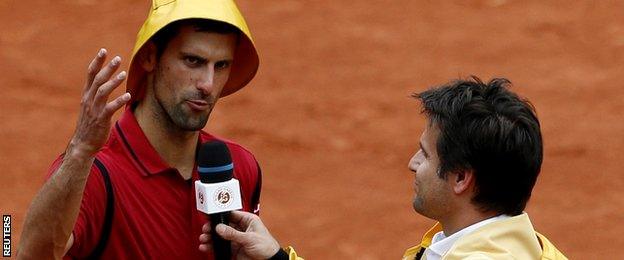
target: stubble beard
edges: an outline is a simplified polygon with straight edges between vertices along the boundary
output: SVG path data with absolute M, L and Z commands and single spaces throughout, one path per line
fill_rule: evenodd
M 423 216 L 434 220 L 438 220 L 438 215 L 440 214 L 436 214 L 435 210 L 436 209 L 432 208 L 432 205 L 428 205 L 432 202 L 427 203 L 424 198 L 416 196 L 413 201 L 412 206 L 413 204 L 413 209 L 419 214 Z
M 412 203 L 413 209 L 418 213 L 422 215 L 425 215 L 424 208 L 423 206 L 424 202 L 422 198 L 420 196 L 416 195 L 413 200 Z
M 431 193 L 431 190 L 423 191 L 420 185 L 417 192 L 423 192 L 419 194 L 415 194 L 412 204 L 414 210 L 419 214 L 428 218 L 439 221 L 439 219 L 445 215 L 448 209 L 449 205 L 443 194 L 446 191 L 440 190 L 434 192 L 436 193 Z
M 206 113 L 202 114 L 194 115 L 190 112 L 185 110 L 183 106 L 187 106 L 185 102 L 177 103 L 172 106 L 168 107 L 163 106 L 168 115 L 168 116 L 175 127 L 185 131 L 198 131 L 204 128 L 206 124 L 209 117 L 210 111 Z
M 154 98 L 157 105 L 156 111 L 160 111 L 159 116 L 161 118 L 165 128 L 174 131 L 198 131 L 204 128 L 207 122 L 212 109 L 212 108 L 203 113 L 193 113 L 188 107 L 185 101 L 187 99 L 181 97 L 180 93 L 174 97 L 168 100 L 169 104 L 166 98 L 161 97 L 159 90 L 173 86 L 173 83 L 166 80 L 160 66 L 157 66 L 153 84 L 154 90 Z

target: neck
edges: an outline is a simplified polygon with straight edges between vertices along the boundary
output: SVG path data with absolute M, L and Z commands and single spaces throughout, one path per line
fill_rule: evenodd
M 474 206 L 471 204 L 466 207 L 468 208 L 458 210 L 456 214 L 450 214 L 447 218 L 439 220 L 442 225 L 444 234 L 447 236 L 449 236 L 469 226 L 492 217 L 499 215 L 498 213 L 491 211 L 484 212 L 480 211 Z
M 134 113 L 139 125 L 150 143 L 165 162 L 172 167 L 177 169 L 182 177 L 187 180 L 191 178 L 195 161 L 195 153 L 196 153 L 199 131 L 188 131 L 180 129 L 176 129 L 167 117 L 161 113 L 149 108 L 148 102 L 142 102 L 137 105 Z

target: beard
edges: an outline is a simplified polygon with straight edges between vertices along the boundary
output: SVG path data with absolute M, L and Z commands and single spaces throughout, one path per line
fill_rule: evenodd
M 426 213 L 424 210 L 424 203 L 423 198 L 422 198 L 417 195 L 417 196 L 414 197 L 412 203 L 413 209 L 418 213 L 422 215 L 424 215 L 423 213 L 427 214 Z
M 199 114 L 188 110 L 188 107 L 185 102 L 177 103 L 172 106 L 163 106 L 163 104 L 159 102 L 164 109 L 173 124 L 178 128 L 182 130 L 189 131 L 196 131 L 200 130 L 204 128 L 210 115 L 210 111 Z
M 215 104 L 215 100 L 209 96 L 204 95 L 199 91 L 191 91 L 183 92 L 184 90 L 180 88 L 177 92 L 173 90 L 179 87 L 167 78 L 163 72 L 161 67 L 158 65 L 153 84 L 154 99 L 156 107 L 154 109 L 156 116 L 164 124 L 166 128 L 171 130 L 196 131 L 203 129 L 207 123 L 212 107 L 205 111 L 198 112 L 191 110 L 185 100 L 201 99 L 205 100 L 211 104 Z
M 441 187 L 438 187 L 433 190 L 429 189 L 421 191 L 419 188 L 419 193 L 414 196 L 412 203 L 413 209 L 419 214 L 428 218 L 440 221 L 439 220 L 443 217 L 448 215 L 449 210 L 451 210 L 451 205 L 449 200 L 450 192 L 446 190 Z

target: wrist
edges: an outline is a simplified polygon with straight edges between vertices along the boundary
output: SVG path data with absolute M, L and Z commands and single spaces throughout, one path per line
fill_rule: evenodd
M 281 248 L 278 248 L 277 252 L 271 257 L 267 260 L 288 260 L 289 258 L 289 256 L 287 252 Z
M 93 149 L 90 149 L 88 146 L 84 145 L 77 144 L 72 140 L 68 146 L 65 152 L 64 158 L 65 160 L 80 161 L 88 161 L 94 158 L 97 151 L 93 151 Z

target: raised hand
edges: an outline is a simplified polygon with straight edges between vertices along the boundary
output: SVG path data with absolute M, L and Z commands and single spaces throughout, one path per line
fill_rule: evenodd
M 77 126 L 67 148 L 63 162 L 47 181 L 33 200 L 25 219 L 20 243 L 19 259 L 37 259 L 62 258 L 73 244 L 73 238 L 72 231 L 77 219 L 84 190 L 92 165 L 94 156 L 107 140 L 110 129 L 112 115 L 130 100 L 130 94 L 126 93 L 108 102 L 109 96 L 113 90 L 121 84 L 126 77 L 126 73 L 122 72 L 112 77 L 119 67 L 121 61 L 121 57 L 115 57 L 103 67 L 106 57 L 106 49 L 101 49 L 89 65 L 81 103 Z
M 107 54 L 106 49 L 100 49 L 97 55 L 91 62 L 88 67 L 87 74 L 87 79 L 83 91 L 77 125 L 66 152 L 69 155 L 78 155 L 90 157 L 94 155 L 105 143 L 109 135 L 111 124 L 111 118 L 113 114 L 130 100 L 130 94 L 126 93 L 108 102 L 109 97 L 112 91 L 120 85 L 126 79 L 126 72 L 123 71 L 112 77 L 119 67 L 122 59 L 117 55 L 107 64 L 103 67 Z

